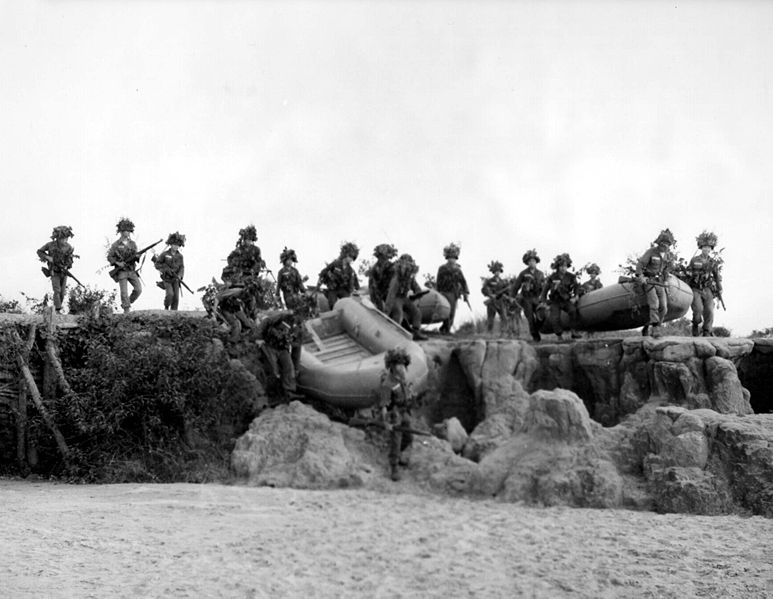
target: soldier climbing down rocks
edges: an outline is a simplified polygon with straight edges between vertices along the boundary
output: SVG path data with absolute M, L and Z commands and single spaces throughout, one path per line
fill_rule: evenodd
M 411 383 L 406 380 L 406 370 L 411 360 L 409 354 L 402 348 L 398 347 L 385 352 L 385 370 L 382 372 L 379 391 L 379 408 L 381 417 L 386 424 L 386 429 L 389 433 L 389 457 L 390 471 L 392 480 L 397 481 L 401 478 L 399 467 L 408 465 L 408 460 L 402 455 L 412 444 L 413 436 L 410 431 L 411 423 L 411 410 L 415 407 L 416 399 Z

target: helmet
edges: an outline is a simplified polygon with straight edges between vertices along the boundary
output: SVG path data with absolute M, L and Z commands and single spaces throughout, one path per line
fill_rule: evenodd
M 397 250 L 394 245 L 390 244 L 379 244 L 374 248 L 373 255 L 377 258 L 383 257 L 387 259 L 393 259 L 397 254 Z
M 455 243 L 450 243 L 449 245 L 445 246 L 443 250 L 443 254 L 446 259 L 458 259 L 460 254 L 460 249 L 461 249 L 459 245 Z
M 599 266 L 595 263 L 591 263 L 591 264 L 585 266 L 585 271 L 589 274 L 594 274 L 598 275 L 601 271 Z
M 398 263 L 404 266 L 408 269 L 415 273 L 418 272 L 418 266 L 411 255 L 406 253 L 401 255 L 398 260 Z
M 244 228 L 239 230 L 239 238 L 241 242 L 248 241 L 257 241 L 257 234 L 255 226 L 251 224 Z
M 489 263 L 488 266 L 489 271 L 495 274 L 498 272 L 500 273 L 503 272 L 503 264 L 499 261 L 494 260 Z
M 289 249 L 285 246 L 283 250 L 280 255 L 280 263 L 284 264 L 285 261 L 290 260 L 293 262 L 298 262 L 296 253 L 294 249 Z
M 531 249 L 524 254 L 522 258 L 523 263 L 528 265 L 530 259 L 534 259 L 538 263 L 540 262 L 540 258 L 537 253 L 536 249 Z
M 400 347 L 395 347 L 395 348 L 388 350 L 385 355 L 384 361 L 387 368 L 390 368 L 394 365 L 401 364 L 408 366 L 411 360 L 410 356 L 404 348 Z
M 551 269 L 557 269 L 559 266 L 564 265 L 568 268 L 572 266 L 572 261 L 570 255 L 567 253 L 563 253 L 556 256 L 553 261 L 551 265 Z
M 704 230 L 701 234 L 696 237 L 697 244 L 698 248 L 708 245 L 711 249 L 714 249 L 718 241 L 717 235 L 712 232 L 708 232 Z
M 664 243 L 668 245 L 675 245 L 676 241 L 670 229 L 666 228 L 667 229 L 662 230 L 658 236 L 655 241 L 656 244 Z
M 343 242 L 340 248 L 339 258 L 343 258 L 349 256 L 354 260 L 356 260 L 359 254 L 359 248 L 355 243 L 351 242 Z
M 125 231 L 133 232 L 135 228 L 134 223 L 129 219 L 124 217 L 119 220 L 116 226 L 118 233 Z
M 69 237 L 73 237 L 74 235 L 70 226 L 64 226 L 55 226 L 51 235 L 51 239 L 65 239 Z
M 178 233 L 180 232 L 170 233 L 166 241 L 166 245 L 176 245 L 181 247 L 185 245 L 186 238 L 185 235 Z

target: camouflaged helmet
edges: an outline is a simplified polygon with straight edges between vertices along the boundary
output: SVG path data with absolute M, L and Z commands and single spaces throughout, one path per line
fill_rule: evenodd
M 718 241 L 717 235 L 715 233 L 706 231 L 704 230 L 701 234 L 696 237 L 697 244 L 698 248 L 702 248 L 704 246 L 709 246 L 713 251 Z
M 536 249 L 529 250 L 523 255 L 522 260 L 524 264 L 528 265 L 530 259 L 534 259 L 538 263 L 540 262 L 540 258 L 537 253 Z
M 551 269 L 557 270 L 559 266 L 564 265 L 569 269 L 572 265 L 572 261 L 570 255 L 567 253 L 563 253 L 556 256 L 551 264 Z
M 386 367 L 390 368 L 395 365 L 402 364 L 407 367 L 410 363 L 411 359 L 410 356 L 404 348 L 400 347 L 395 347 L 395 348 L 388 350 L 385 355 L 384 362 Z
M 676 241 L 672 233 L 669 228 L 665 228 L 667 229 L 662 230 L 656 239 L 654 243 L 657 244 L 665 243 L 668 245 L 675 245 Z
M 178 232 L 174 232 L 169 235 L 166 241 L 166 245 L 176 245 L 182 247 L 185 245 L 186 237 Z
M 250 241 L 254 242 L 258 240 L 257 235 L 256 227 L 251 224 L 244 228 L 239 230 L 239 241 L 242 242 Z
M 124 231 L 133 232 L 135 228 L 134 223 L 129 219 L 124 217 L 120 219 L 116 226 L 117 232 L 120 233 Z
M 450 243 L 449 245 L 445 246 L 443 250 L 443 254 L 446 259 L 458 259 L 460 254 L 460 246 L 455 243 Z
M 418 272 L 418 266 L 411 255 L 406 253 L 401 255 L 398 259 L 398 264 L 404 266 L 412 272 L 414 273 Z
M 297 319 L 302 320 L 310 319 L 316 317 L 318 310 L 317 299 L 315 295 L 306 293 L 295 296 L 291 303 L 292 307 L 291 308 Z
M 503 265 L 500 261 L 494 260 L 488 264 L 488 268 L 490 272 L 494 273 L 494 274 L 503 272 Z
M 385 243 L 375 246 L 373 253 L 373 257 L 380 258 L 391 259 L 395 257 L 398 252 L 394 245 Z
M 66 239 L 74 236 L 74 235 L 70 226 L 58 226 L 53 229 L 51 236 L 51 239 Z
M 285 246 L 283 250 L 280 255 L 280 263 L 284 264 L 288 259 L 293 262 L 297 263 L 298 261 L 296 253 L 294 249 L 289 249 Z
M 592 274 L 599 275 L 601 271 L 599 266 L 595 263 L 591 263 L 591 264 L 585 266 L 584 270 L 589 274 Z
M 359 254 L 359 248 L 355 243 L 351 242 L 343 242 L 340 248 L 339 257 L 342 258 L 348 256 L 352 258 L 352 260 L 356 260 Z

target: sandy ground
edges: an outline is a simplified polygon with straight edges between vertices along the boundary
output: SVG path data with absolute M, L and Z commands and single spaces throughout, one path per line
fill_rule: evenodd
M 758 517 L 703 517 L 608 510 L 527 507 L 490 501 L 471 501 L 410 492 L 348 490 L 323 492 L 216 485 L 138 485 L 72 486 L 38 482 L 0 481 L 0 597 L 679 597 L 773 597 L 773 521 Z

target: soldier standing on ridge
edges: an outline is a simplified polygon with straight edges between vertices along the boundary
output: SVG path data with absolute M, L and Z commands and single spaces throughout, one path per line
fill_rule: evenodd
M 660 329 L 668 308 L 668 304 L 666 284 L 668 275 L 673 266 L 673 257 L 669 248 L 675 244 L 675 240 L 671 232 L 668 228 L 661 231 L 654 243 L 638 260 L 635 272 L 637 281 L 645 291 L 649 308 L 649 320 L 643 331 L 644 335 L 650 334 L 654 337 L 659 337 L 661 333 Z
M 722 259 L 711 255 L 717 243 L 717 236 L 712 232 L 703 231 L 696 239 L 700 253 L 692 258 L 687 268 L 688 280 L 693 292 L 692 311 L 692 336 L 713 336 L 714 302 L 716 296 L 721 298 L 722 290 L 722 282 L 721 271 Z
M 460 253 L 460 248 L 457 244 L 451 243 L 443 249 L 443 254 L 447 262 L 439 267 L 436 279 L 436 288 L 448 301 L 450 305 L 450 311 L 449 316 L 441 325 L 439 332 L 443 334 L 449 334 L 453 325 L 458 299 L 463 296 L 464 301 L 469 303 L 469 289 L 463 273 L 457 261 Z
M 523 263 L 528 267 L 520 272 L 515 280 L 511 294 L 520 303 L 529 326 L 530 333 L 534 341 L 541 341 L 541 336 L 539 331 L 540 323 L 537 317 L 537 308 L 545 280 L 545 274 L 535 266 L 541 261 L 535 249 L 531 249 L 524 254 L 522 258 Z
M 131 306 L 142 293 L 142 287 L 136 267 L 138 245 L 129 237 L 135 228 L 134 223 L 129 218 L 121 218 L 116 226 L 120 238 L 111 245 L 107 255 L 107 260 L 114 268 L 111 272 L 111 277 L 118 282 L 120 291 L 121 305 L 125 313 L 130 312 Z M 128 284 L 132 285 L 131 296 L 128 292 Z
M 61 313 L 66 287 L 68 272 L 72 265 L 75 257 L 73 248 L 66 239 L 74 236 L 70 226 L 56 226 L 53 230 L 50 241 L 36 251 L 41 262 L 48 262 L 48 266 L 42 268 L 43 273 L 51 279 L 53 294 L 53 303 L 57 313 Z
M 600 272 L 600 268 L 595 262 L 590 264 L 583 269 L 587 272 L 590 278 L 583 283 L 580 290 L 582 294 L 600 289 L 604 286 L 598 278 Z
M 581 337 L 576 331 L 578 317 L 575 303 L 577 298 L 578 286 L 576 274 L 568 271 L 572 264 L 571 258 L 567 252 L 557 256 L 551 265 L 552 273 L 546 278 L 540 298 L 541 303 L 547 301 L 549 308 L 549 315 L 553 332 L 562 340 L 563 329 L 561 323 L 561 311 L 566 312 L 569 316 L 571 332 L 571 337 L 575 339 Z
M 407 314 L 411 324 L 406 326 L 413 335 L 413 340 L 424 340 L 428 338 L 420 332 L 421 314 L 419 309 L 409 297 L 411 293 L 420 293 L 421 289 L 415 279 L 418 268 L 410 254 L 402 254 L 394 265 L 393 274 L 389 286 L 385 306 L 386 314 L 398 324 L 402 324 L 404 318 Z
M 177 310 L 179 305 L 181 282 L 184 276 L 184 259 L 179 250 L 185 243 L 185 235 L 176 232 L 169 235 L 166 241 L 168 248 L 152 259 L 157 270 L 159 270 L 162 280 L 159 286 L 165 290 L 164 307 L 165 310 Z
M 391 477 L 393 481 L 397 481 L 401 478 L 399 466 L 408 466 L 408 461 L 402 457 L 403 452 L 412 445 L 413 435 L 407 430 L 397 430 L 401 428 L 411 428 L 411 410 L 417 400 L 411 384 L 406 379 L 406 369 L 410 362 L 410 357 L 403 348 L 397 347 L 386 352 L 384 361 L 386 369 L 382 372 L 379 393 L 379 406 L 382 418 L 386 424 L 386 429 L 389 433 L 389 460 Z
M 265 261 L 262 260 L 260 248 L 255 244 L 257 240 L 257 233 L 254 225 L 249 225 L 239 231 L 239 238 L 233 251 L 232 250 L 227 259 L 227 266 L 232 268 L 232 280 L 236 280 L 241 281 L 246 278 L 251 276 L 258 277 L 265 266 Z
M 283 299 L 285 305 L 287 309 L 294 309 L 297 303 L 301 301 L 306 292 L 303 278 L 293 264 L 298 262 L 295 250 L 285 247 L 280 255 L 280 261 L 283 265 L 277 275 L 276 288 L 276 295 L 278 300 Z
M 385 304 L 394 269 L 394 264 L 392 261 L 397 255 L 397 249 L 392 244 L 379 244 L 374 249 L 373 254 L 376 258 L 376 262 L 369 270 L 368 275 L 369 279 L 368 284 L 370 301 L 381 311 L 385 312 Z
M 324 267 L 319 274 L 317 287 L 326 286 L 325 292 L 331 311 L 338 299 L 350 296 L 359 291 L 359 281 L 356 273 L 351 265 L 358 257 L 359 249 L 355 243 L 346 242 L 341 245 L 339 257 Z
M 481 291 L 486 298 L 484 302 L 486 306 L 487 314 L 487 332 L 492 333 L 496 315 L 499 314 L 500 320 L 500 329 L 503 334 L 509 331 L 508 312 L 508 304 L 505 296 L 508 292 L 509 284 L 500 277 L 504 267 L 500 261 L 493 261 L 489 263 L 488 268 L 492 276 L 484 279 L 483 285 Z

